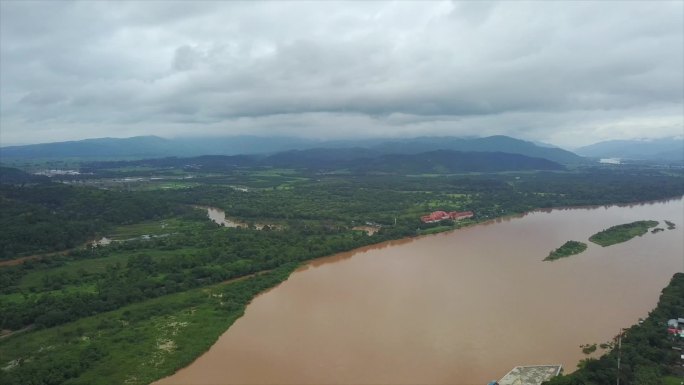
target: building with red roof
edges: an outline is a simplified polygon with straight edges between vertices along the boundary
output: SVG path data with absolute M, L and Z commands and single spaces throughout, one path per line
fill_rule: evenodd
M 471 211 L 460 212 L 456 211 L 450 212 L 440 211 L 436 211 L 429 214 L 421 217 L 421 221 L 425 223 L 433 223 L 438 222 L 444 220 L 460 220 L 473 217 L 474 213 Z

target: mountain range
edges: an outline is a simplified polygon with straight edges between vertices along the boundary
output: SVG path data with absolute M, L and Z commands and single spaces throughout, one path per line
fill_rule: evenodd
M 107 172 L 119 168 L 139 167 L 188 169 L 193 171 L 216 172 L 224 172 L 246 167 L 259 167 L 304 169 L 316 172 L 344 171 L 365 174 L 377 173 L 390 174 L 444 174 L 466 172 L 485 172 L 543 170 L 562 170 L 566 168 L 560 164 L 546 159 L 516 154 L 497 152 L 464 152 L 448 150 L 439 150 L 413 154 L 386 154 L 378 150 L 359 148 L 324 148 L 322 149 L 292 150 L 271 155 L 206 155 L 197 157 L 181 158 L 176 157 L 123 161 L 85 162 L 81 168 L 81 172 Z
M 616 140 L 606 141 L 579 148 L 575 152 L 580 155 L 588 157 L 601 158 L 616 158 L 632 160 L 673 161 L 684 162 L 684 138 L 666 138 L 647 140 Z
M 182 157 L 205 155 L 271 154 L 285 151 L 321 148 L 337 149 L 346 148 L 361 153 L 365 151 L 382 154 L 418 154 L 432 151 L 447 150 L 463 152 L 499 152 L 546 159 L 557 163 L 570 164 L 583 162 L 583 158 L 571 152 L 559 148 L 539 146 L 531 142 L 500 135 L 481 138 L 425 137 L 398 139 L 380 139 L 333 141 L 319 141 L 301 138 L 244 136 L 211 138 L 185 138 L 167 139 L 154 136 L 145 136 L 126 138 L 107 138 L 5 147 L 0 147 L 0 160 L 23 159 L 48 159 L 65 158 L 85 160 L 109 160 L 154 158 L 175 156 Z

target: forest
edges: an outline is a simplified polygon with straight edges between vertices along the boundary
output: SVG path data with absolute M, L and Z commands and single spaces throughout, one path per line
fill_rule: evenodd
M 0 234 L 0 259 L 10 259 L 25 255 L 69 249 L 81 245 L 96 235 L 101 234 L 113 225 L 120 225 L 180 214 L 183 208 L 158 199 L 151 192 L 143 193 L 114 192 L 100 189 L 84 188 L 49 182 L 30 186 L 0 185 L 0 226 L 3 230 Z

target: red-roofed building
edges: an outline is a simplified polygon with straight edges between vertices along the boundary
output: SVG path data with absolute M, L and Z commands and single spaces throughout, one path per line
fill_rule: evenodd
M 451 219 L 448 213 L 443 211 L 436 211 L 426 216 L 422 216 L 421 219 L 424 223 L 429 223 L 438 222 L 442 220 L 449 219 Z
M 456 220 L 460 220 L 473 217 L 474 215 L 473 211 L 457 212 L 458 211 L 450 212 L 440 211 L 436 211 L 426 216 L 422 216 L 421 219 L 424 223 L 433 223 L 438 222 L 442 220 L 449 220 L 447 219 Z
M 471 218 L 475 215 L 472 211 L 466 211 L 464 212 L 450 212 L 449 214 L 451 218 L 451 219 L 456 220 Z

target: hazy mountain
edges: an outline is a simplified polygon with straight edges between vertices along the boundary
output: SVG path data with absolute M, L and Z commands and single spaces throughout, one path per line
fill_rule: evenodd
M 506 136 L 499 135 L 481 138 L 432 137 L 423 137 L 408 139 L 400 139 L 392 141 L 388 141 L 372 147 L 387 153 L 403 153 L 408 154 L 439 150 L 447 150 L 473 152 L 499 152 L 515 154 L 547 159 L 555 162 L 569 164 L 583 162 L 581 157 L 571 152 L 559 148 L 545 147 L 538 146 L 531 142 L 521 140 Z
M 554 148 L 561 148 L 559 147 L 545 142 L 537 141 L 530 141 L 534 144 L 541 147 Z
M 641 160 L 684 161 L 684 139 L 668 138 L 648 140 L 620 140 L 606 141 L 579 148 L 575 151 L 580 155 L 599 158 L 615 158 Z
M 347 169 L 358 172 L 378 172 L 408 174 L 415 173 L 446 173 L 479 171 L 486 172 L 524 170 L 553 170 L 564 169 L 561 165 L 547 159 L 529 157 L 523 155 L 498 152 L 463 152 L 448 150 L 440 150 L 424 152 L 416 154 L 387 154 L 379 150 L 356 148 L 346 149 L 317 149 L 289 151 L 270 156 L 260 161 L 261 165 L 277 167 L 285 167 L 317 169 Z
M 4 147 L 0 148 L 0 159 L 21 158 L 31 159 L 42 158 L 107 158 L 150 157 L 170 155 L 177 151 L 176 145 L 170 141 L 156 136 L 140 136 L 128 138 L 108 138 L 88 139 L 84 140 Z
M 94 162 L 83 165 L 82 171 L 93 171 L 133 166 L 170 167 L 207 171 L 226 171 L 241 167 L 269 167 L 307 169 L 318 172 L 322 171 L 345 170 L 362 173 L 424 174 L 442 174 L 462 172 L 486 172 L 536 170 L 560 170 L 565 168 L 560 164 L 546 159 L 529 157 L 522 155 L 497 152 L 460 152 L 448 150 L 440 150 L 414 154 L 386 154 L 376 150 L 360 148 L 340 148 L 336 149 L 320 148 L 304 150 L 294 150 L 267 156 L 250 155 L 224 156 L 218 155 L 183 158 L 171 158 L 108 162 Z
M 482 138 L 428 137 L 397 139 L 378 139 L 335 141 L 322 141 L 285 137 L 260 137 L 250 136 L 165 139 L 153 136 L 143 136 L 122 139 L 110 138 L 6 147 L 0 148 L 0 158 L 5 159 L 69 158 L 84 159 L 109 159 L 154 158 L 174 156 L 181 156 L 255 154 L 271 154 L 291 150 L 299 150 L 317 148 L 354 148 L 357 153 L 364 149 L 386 154 L 415 154 L 439 150 L 447 150 L 467 152 L 503 152 L 547 159 L 555 162 L 568 164 L 581 162 L 582 158 L 570 152 L 559 148 L 541 147 L 531 142 L 520 140 L 505 136 L 495 136 Z
M 180 138 L 171 139 L 168 141 L 174 143 L 181 151 L 172 155 L 184 156 L 211 155 L 265 154 L 273 153 L 296 149 L 306 149 L 320 146 L 321 141 L 292 137 L 231 136 L 233 137 L 214 137 Z
M 264 156 L 250 155 L 235 155 L 231 156 L 223 155 L 203 155 L 195 157 L 170 157 L 135 160 L 103 161 L 93 161 L 85 162 L 80 165 L 80 172 L 86 173 L 112 169 L 131 167 L 148 167 L 158 169 L 171 168 L 210 171 L 223 171 L 239 167 L 253 167 L 259 165 L 259 161 Z
M 305 139 L 284 137 L 259 137 L 253 136 L 190 138 L 167 139 L 154 136 L 140 136 L 128 138 L 104 138 L 6 147 L 0 148 L 0 157 L 8 159 L 68 158 L 99 159 L 150 158 L 168 156 L 230 155 L 242 154 L 270 153 L 292 149 L 307 148 L 315 147 L 318 142 Z
M 358 159 L 347 163 L 347 167 L 355 171 L 406 174 L 443 174 L 463 172 L 489 172 L 535 170 L 561 170 L 565 168 L 558 163 L 546 159 L 529 157 L 523 155 L 498 152 L 462 152 L 447 150 L 438 150 L 417 154 L 390 154 L 368 159 Z
M 316 168 L 320 169 L 329 168 L 342 168 L 347 166 L 340 166 L 355 160 L 369 158 L 373 158 L 382 155 L 379 151 L 365 148 L 354 147 L 352 148 L 318 148 L 303 150 L 293 150 L 279 153 L 269 156 L 261 162 L 264 165 L 279 167 L 306 168 Z

